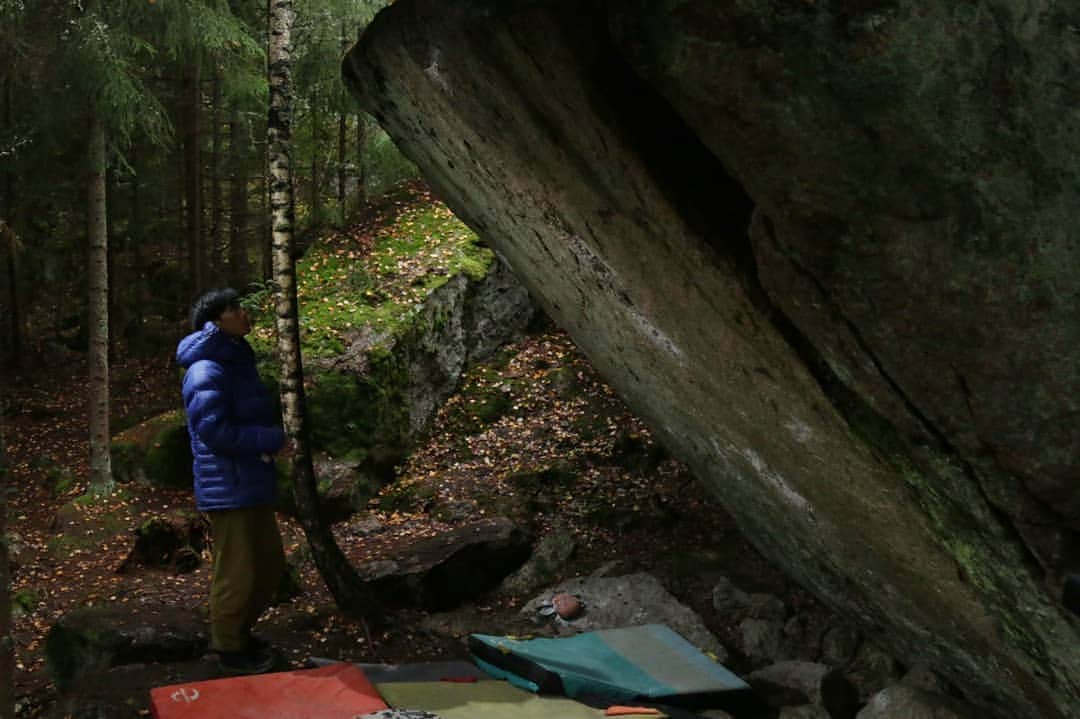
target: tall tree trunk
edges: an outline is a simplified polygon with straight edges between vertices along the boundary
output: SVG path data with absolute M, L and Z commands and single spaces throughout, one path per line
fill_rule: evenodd
M 347 125 L 347 115 L 342 109 L 339 114 L 338 125 L 337 187 L 337 196 L 340 222 L 343 226 L 347 216 L 345 183 L 346 179 Z M 343 20 L 340 30 L 340 39 L 342 54 L 348 49 L 348 37 L 345 23 Z
M 318 106 L 318 97 L 317 92 L 311 99 L 312 146 L 311 167 L 311 220 L 310 225 L 317 228 L 321 223 L 321 204 L 319 155 L 320 149 Z
M 101 120 L 95 116 L 89 128 L 87 182 L 87 229 L 89 249 L 87 265 L 89 345 L 88 352 L 89 382 L 88 388 L 90 444 L 90 492 L 97 495 L 108 494 L 113 491 L 110 452 L 109 411 L 109 373 L 108 352 L 109 340 L 108 301 L 108 252 L 105 134 Z
M 0 498 L 0 719 L 14 719 L 14 646 L 11 622 L 11 590 L 10 563 L 7 542 L 7 514 L 6 501 Z M 5 426 L 0 418 L 0 497 L 7 497 L 11 488 L 5 441 Z
M 220 69 L 215 66 L 212 77 L 211 115 L 210 202 L 211 206 L 210 219 L 210 261 L 208 274 L 212 283 L 216 284 L 220 281 L 221 271 L 224 265 L 222 252 L 224 244 L 223 215 L 223 197 L 221 179 L 221 114 L 220 110 L 221 98 L 221 90 Z
M 145 266 L 143 250 L 144 221 L 142 199 L 140 191 L 140 178 L 138 173 L 139 159 L 137 143 L 133 143 L 129 156 L 131 165 L 133 169 L 131 203 L 131 222 L 129 235 L 133 257 L 134 307 L 135 315 L 133 321 L 134 331 L 129 335 L 136 345 L 142 345 L 145 314 L 145 305 L 148 299 L 146 289 Z
M 277 285 L 276 312 L 280 363 L 280 386 L 285 428 L 294 445 L 293 470 L 294 493 L 300 522 L 306 534 L 316 564 L 339 608 L 352 615 L 361 617 L 372 607 L 370 593 L 338 546 L 328 524 L 323 521 L 318 510 L 318 497 L 308 437 L 299 332 L 295 261 L 292 254 L 293 238 L 293 186 L 290 161 L 292 102 L 290 85 L 291 67 L 291 30 L 293 15 L 291 0 L 270 0 L 268 61 L 270 93 L 267 152 L 270 181 L 270 203 L 273 243 L 274 274 Z
M 230 124 L 230 162 L 232 169 L 230 188 L 230 214 L 229 267 L 230 285 L 238 288 L 247 284 L 249 275 L 247 248 L 248 193 L 247 189 L 248 173 L 244 123 L 238 108 L 234 106 L 231 113 Z
M 357 124 L 356 143 L 357 185 L 357 193 L 358 207 L 362 207 L 367 203 L 366 182 L 366 164 L 365 159 L 366 139 L 366 126 L 365 117 L 362 113 L 358 113 L 356 117 Z
M 12 367 L 17 368 L 21 366 L 22 352 L 21 344 L 22 332 L 22 317 L 18 287 L 18 231 L 15 216 L 15 196 L 14 173 L 9 163 L 3 163 L 3 214 L 1 218 L 7 227 L 0 237 L 3 246 L 8 277 L 10 330 L 8 342 L 8 355 L 6 359 Z M 4 113 L 5 127 L 12 127 L 12 81 L 10 77 L 5 80 L 5 109 Z
M 189 268 L 193 295 L 199 294 L 207 288 L 206 272 L 207 266 L 203 228 L 201 134 L 201 77 L 200 64 L 196 58 L 184 70 L 184 156 L 185 190 Z
M 116 267 L 117 243 L 115 234 L 117 225 L 115 210 L 115 205 L 106 202 L 106 277 L 111 279 L 106 284 L 106 316 L 108 320 L 107 346 L 108 350 L 108 361 L 110 365 L 116 360 L 117 317 L 119 313 L 116 310 L 116 282 L 114 281 L 117 276 Z M 108 194 L 108 187 L 117 187 L 115 170 L 106 166 L 105 180 L 106 184 L 106 197 Z

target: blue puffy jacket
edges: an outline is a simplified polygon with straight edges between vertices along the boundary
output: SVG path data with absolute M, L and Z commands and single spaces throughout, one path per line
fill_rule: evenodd
M 253 350 L 245 340 L 225 334 L 212 322 L 207 322 L 203 329 L 184 338 L 177 348 L 177 362 L 187 370 L 183 379 L 182 389 L 193 456 L 194 485 L 197 507 L 201 512 L 271 504 L 276 498 L 276 471 L 271 455 L 280 450 L 284 443 L 284 434 L 275 415 L 270 394 L 258 376 Z

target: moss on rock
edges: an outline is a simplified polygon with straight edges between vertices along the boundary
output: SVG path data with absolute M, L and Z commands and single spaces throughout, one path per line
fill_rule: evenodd
M 114 467 L 114 474 L 118 482 L 140 481 L 155 486 L 183 489 L 192 487 L 192 458 L 189 438 L 183 412 L 179 410 L 172 410 L 133 427 L 114 437 L 111 449 Z

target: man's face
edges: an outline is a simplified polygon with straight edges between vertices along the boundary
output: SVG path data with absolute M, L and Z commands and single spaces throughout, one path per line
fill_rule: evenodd
M 230 335 L 238 337 L 242 337 L 250 333 L 252 328 L 249 316 L 246 311 L 238 305 L 234 305 L 227 308 L 222 314 L 217 323 L 221 330 Z

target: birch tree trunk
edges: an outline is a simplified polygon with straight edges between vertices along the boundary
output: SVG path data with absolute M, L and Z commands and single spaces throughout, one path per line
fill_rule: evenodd
M 270 100 L 267 136 L 274 274 L 277 289 L 276 306 L 281 396 L 285 429 L 294 446 L 292 469 L 295 499 L 300 522 L 305 532 L 316 564 L 339 608 L 350 615 L 362 617 L 371 609 L 370 593 L 337 544 L 328 524 L 322 520 L 319 511 L 317 489 L 308 437 L 299 332 L 295 261 L 292 254 L 293 238 L 293 187 L 291 167 L 291 127 L 292 111 L 291 72 L 291 30 L 293 15 L 291 0 L 270 0 L 268 65 Z
M 109 378 L 108 263 L 105 132 L 101 119 L 95 116 L 91 123 L 88 140 L 87 195 L 87 230 L 89 250 L 87 263 L 89 326 L 88 368 L 89 372 L 88 398 L 90 441 L 90 493 L 97 495 L 110 494 L 114 488 L 111 470 L 109 416 Z

